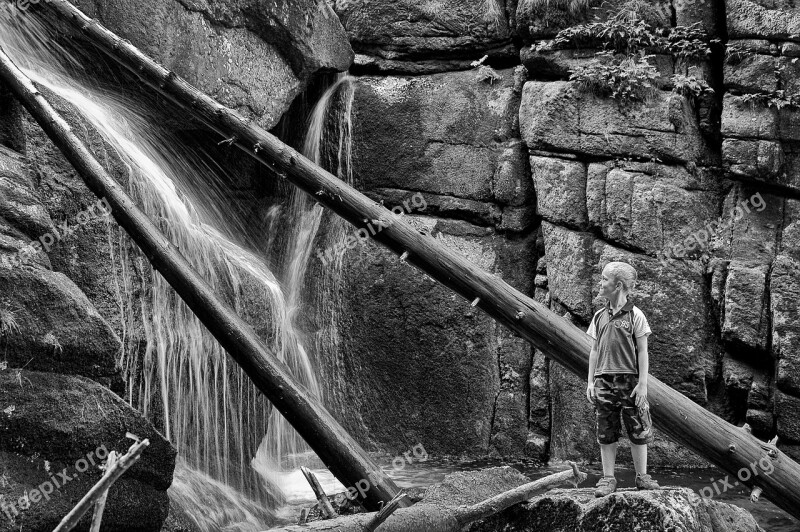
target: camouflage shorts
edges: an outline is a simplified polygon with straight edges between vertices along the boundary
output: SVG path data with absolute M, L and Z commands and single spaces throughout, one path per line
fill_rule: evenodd
M 635 404 L 635 398 L 631 398 L 630 394 L 638 383 L 638 376 L 633 374 L 604 374 L 595 377 L 594 384 L 596 392 L 595 408 L 597 416 L 597 439 L 599 444 L 609 444 L 617 442 L 621 434 L 620 413 L 627 431 L 629 440 L 635 444 L 648 444 L 653 442 L 652 423 L 647 401 L 640 409 Z

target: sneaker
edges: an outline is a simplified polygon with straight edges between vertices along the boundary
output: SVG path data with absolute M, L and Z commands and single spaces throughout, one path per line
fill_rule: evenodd
M 603 476 L 598 482 L 596 486 L 595 495 L 597 497 L 603 497 L 608 495 L 616 491 L 617 483 L 615 477 L 607 477 Z
M 639 490 L 649 490 L 660 489 L 659 485 L 649 474 L 641 475 L 637 474 L 635 481 L 636 488 Z

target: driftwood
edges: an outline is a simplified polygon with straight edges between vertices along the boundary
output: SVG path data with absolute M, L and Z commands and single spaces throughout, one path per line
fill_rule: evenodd
M 129 468 L 138 461 L 145 448 L 149 446 L 149 440 L 145 439 L 131 446 L 128 452 L 106 470 L 104 475 L 63 519 L 53 532 L 68 532 L 74 528 L 85 513 L 102 498 L 106 496 L 109 488 Z
M 584 380 L 588 374 L 588 356 L 593 340 L 570 322 L 472 263 L 431 236 L 420 232 L 382 206 L 343 182 L 238 113 L 223 106 L 172 72 L 157 64 L 128 42 L 115 35 L 65 0 L 50 0 L 30 7 L 28 13 L 54 13 L 79 31 L 90 44 L 127 69 L 174 105 L 221 135 L 235 146 L 269 167 L 356 227 L 366 229 L 371 237 L 399 255 L 406 256 L 408 262 L 471 302 L 479 298 L 478 307 Z M 778 450 L 769 456 L 764 443 L 701 407 L 652 376 L 649 380 L 648 396 L 655 425 L 666 434 L 733 475 L 764 459 L 773 462 L 742 482 L 749 487 L 760 486 L 765 496 L 792 515 L 800 517 L 800 465 Z M 334 461 L 326 460 L 333 473 L 348 486 L 353 478 Z M 388 489 L 380 489 L 376 495 L 371 488 L 367 494 L 369 501 L 392 499 Z M 366 227 L 374 220 L 382 220 L 387 226 L 373 235 Z
M 302 466 L 301 471 L 310 485 L 319 503 L 320 508 L 327 518 L 332 518 L 337 515 L 316 476 L 309 468 Z
M 395 484 L 359 445 L 306 389 L 294 381 L 289 368 L 274 355 L 249 325 L 238 316 L 193 269 L 177 248 L 163 235 L 92 155 L 63 119 L 50 105 L 33 84 L 0 49 L 0 76 L 82 177 L 89 189 L 110 204 L 114 218 L 138 245 L 154 267 L 175 290 L 222 346 L 244 370 L 257 387 L 285 417 L 343 484 L 353 486 L 362 479 L 371 479 L 371 488 L 366 492 L 365 507 L 378 510 L 382 501 L 389 502 L 399 491 Z M 404 498 L 403 505 L 411 504 Z
M 400 499 L 403 497 L 402 492 L 394 498 L 368 521 L 364 527 L 366 532 L 373 532 L 387 519 L 399 508 Z
M 90 528 L 90 532 L 99 532 L 106 503 L 108 494 L 108 490 L 106 488 L 95 503 L 94 507 L 94 511 Z M 108 456 L 106 464 L 107 471 L 115 466 L 117 462 L 117 455 L 115 451 L 111 451 Z
M 514 505 L 530 499 L 543 490 L 568 482 L 578 485 L 586 479 L 586 475 L 578 471 L 577 467 L 572 463 L 572 469 L 551 475 L 499 494 L 475 505 L 453 507 L 428 504 L 423 501 L 409 508 L 397 509 L 377 528 L 377 532 L 460 532 L 467 524 L 496 514 Z M 294 532 L 311 531 L 342 532 L 369 532 L 376 529 L 370 527 L 377 513 L 355 515 L 305 524 L 271 529 L 267 532 Z

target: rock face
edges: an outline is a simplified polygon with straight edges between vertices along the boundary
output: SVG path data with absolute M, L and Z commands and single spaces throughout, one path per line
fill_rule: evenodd
M 560 530 L 580 531 L 637 529 L 656 531 L 683 530 L 697 532 L 762 532 L 761 528 L 751 514 L 741 508 L 729 504 L 703 499 L 687 488 L 666 488 L 654 491 L 619 490 L 609 496 L 598 499 L 594 497 L 594 489 L 580 489 L 576 490 L 556 489 L 525 503 L 510 508 L 494 517 L 466 528 L 471 532 L 498 530 L 516 531 L 531 530 L 553 531 Z
M 125 402 L 102 386 L 83 378 L 8 368 L 0 372 L 0 461 L 4 484 L 0 485 L 0 508 L 6 515 L 0 523 L 0 530 L 52 530 L 103 474 L 99 467 L 111 450 L 124 454 L 133 442 L 125 437 L 128 432 L 151 442 L 140 459 L 111 489 L 103 521 L 104 525 L 115 530 L 158 530 L 166 516 L 168 504 L 166 489 L 171 485 L 176 453 L 173 447 Z M 89 515 L 81 521 L 79 529 L 88 531 Z
M 89 15 L 97 17 L 103 24 L 188 81 L 224 104 L 238 110 L 267 128 L 273 127 L 292 101 L 304 88 L 309 76 L 319 70 L 346 70 L 352 62 L 353 56 L 340 22 L 326 2 L 307 0 L 285 3 L 268 3 L 251 0 L 235 0 L 215 2 L 187 0 L 149 1 L 83 0 L 75 4 Z
M 428 0 L 419 1 L 409 0 L 335 0 L 335 9 L 347 31 L 354 49 L 362 55 L 356 61 L 363 64 L 374 65 L 381 69 L 406 71 L 462 69 L 486 53 L 494 58 L 509 60 L 516 56 L 516 50 L 511 42 L 512 33 L 505 0 L 469 0 L 465 1 L 447 0 L 442 1 Z
M 50 270 L 50 262 L 41 244 L 55 245 L 56 236 L 61 237 L 65 230 L 56 228 L 33 184 L 29 167 L 25 159 L 18 154 L 0 147 L 0 185 L 4 192 L 0 200 L 0 343 L 5 353 L 4 360 L 13 366 L 43 371 L 82 375 L 90 377 L 119 391 L 123 389 L 117 360 L 121 347 L 119 338 L 82 291 L 67 276 Z M 35 242 L 39 246 L 36 250 L 30 245 Z
M 345 426 L 371 446 L 401 451 L 421 442 L 430 454 L 513 455 L 525 448 L 531 434 L 528 425 L 528 383 L 532 361 L 530 348 L 429 278 L 420 277 L 390 253 L 372 244 L 343 253 L 341 275 L 341 299 L 336 310 L 337 355 L 323 364 L 331 407 L 345 422 Z M 360 78 L 354 95 L 354 179 L 372 197 L 390 207 L 400 207 L 414 197 L 424 200 L 424 206 L 407 213 L 423 231 L 524 291 L 531 292 L 535 259 L 535 239 L 531 232 L 534 199 L 528 175 L 526 154 L 516 128 L 519 94 L 513 70 L 500 70 L 496 81 L 479 79 L 473 72 L 442 73 L 408 79 L 394 76 Z M 540 458 L 547 444 L 532 447 L 531 456 Z M 314 271 L 311 278 L 325 277 L 324 271 Z M 321 252 L 332 244 L 322 241 Z
M 139 257 L 116 225 L 97 215 L 83 221 L 78 217 L 98 201 L 29 116 L 0 87 L 0 317 L 0 368 L 13 367 L 15 381 L 2 382 L 2 419 L 0 491 L 4 503 L 15 503 L 19 513 L 12 522 L 0 517 L 0 530 L 51 530 L 99 477 L 98 459 L 89 471 L 26 509 L 18 499 L 101 444 L 127 450 L 126 430 L 152 441 L 144 460 L 111 490 L 104 525 L 113 530 L 159 530 L 168 512 L 166 489 L 171 483 L 175 452 L 153 427 L 107 389 L 66 375 L 83 375 L 129 398 L 118 362 L 122 353 L 141 353 L 142 324 L 136 308 L 123 302 L 145 302 L 151 293 L 143 256 Z M 354 55 L 339 19 L 327 3 L 314 1 L 281 3 L 246 1 L 214 2 L 141 2 L 90 0 L 77 3 L 80 8 L 195 85 L 267 129 L 271 128 L 317 73 L 348 70 Z M 129 168 L 74 107 L 41 89 L 108 170 L 124 186 L 129 184 Z M 170 125 L 184 130 L 196 128 L 183 117 L 170 117 Z M 127 385 L 135 384 L 137 368 L 127 367 Z M 231 186 L 250 187 L 256 172 Z M 136 90 L 133 84 L 122 89 L 127 97 Z M 225 169 L 235 175 L 230 157 Z M 123 282 L 134 277 L 138 285 Z M 145 106 L 154 104 L 150 95 Z M 39 247 L 31 247 L 42 236 Z

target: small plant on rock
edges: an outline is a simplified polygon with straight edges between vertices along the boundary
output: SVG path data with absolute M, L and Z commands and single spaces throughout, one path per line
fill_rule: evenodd
M 53 332 L 49 332 L 44 336 L 43 341 L 44 343 L 53 347 L 53 354 L 59 354 L 63 353 L 63 349 L 58 339 Z
M 673 92 L 685 96 L 694 105 L 704 94 L 714 94 L 714 90 L 708 84 L 704 79 L 693 76 L 687 76 L 678 74 L 672 77 L 673 87 Z
M 12 310 L 7 307 L 0 308 L 0 336 L 9 336 L 20 331 L 15 314 Z
M 616 99 L 622 105 L 629 105 L 634 102 L 648 100 L 656 91 L 655 81 L 658 75 L 657 69 L 647 61 L 651 56 L 641 54 L 636 57 L 629 57 L 617 58 L 610 52 L 602 52 L 597 54 L 598 58 L 583 66 L 576 68 L 570 77 L 570 81 L 575 81 L 580 89 Z
M 768 92 L 762 92 L 746 94 L 741 97 L 742 103 L 748 103 L 754 106 L 756 102 L 769 108 L 773 108 L 780 110 L 784 108 L 795 109 L 800 108 L 800 94 L 787 94 L 785 90 L 776 90 Z

